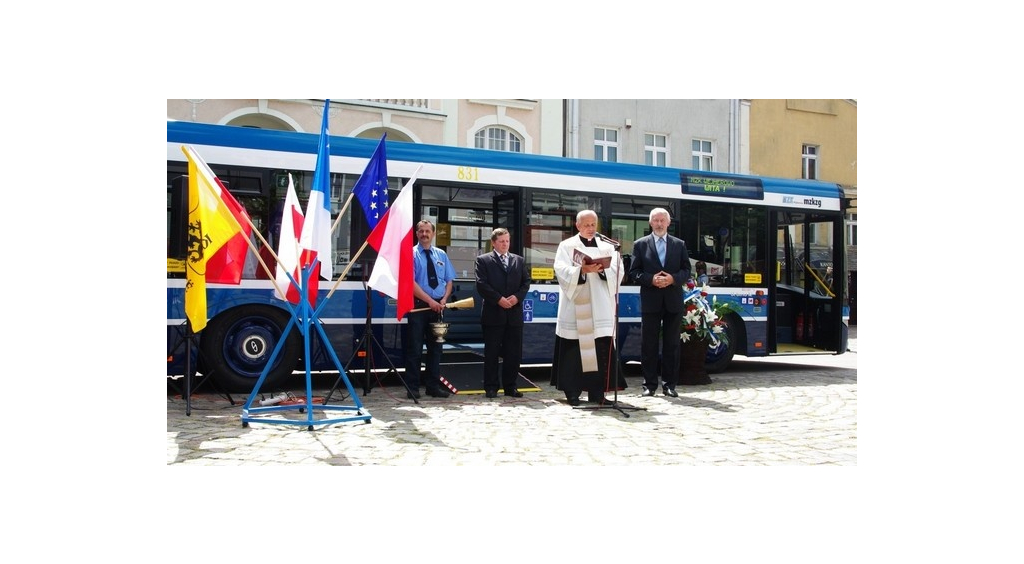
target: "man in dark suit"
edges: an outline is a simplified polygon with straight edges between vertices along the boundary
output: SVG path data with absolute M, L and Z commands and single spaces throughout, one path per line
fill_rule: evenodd
M 523 396 L 516 386 L 522 356 L 523 314 L 522 301 L 529 289 L 530 281 L 523 257 L 509 252 L 510 234 L 506 228 L 495 228 L 491 235 L 493 251 L 476 257 L 475 264 L 476 287 L 482 299 L 481 318 L 484 337 L 484 390 L 487 398 L 496 398 L 499 385 L 499 355 L 503 360 L 500 382 L 506 396 L 517 397 Z
M 657 370 L 659 363 L 659 340 L 661 343 L 661 373 L 664 395 L 678 398 L 675 388 L 678 381 L 681 324 L 683 316 L 683 288 L 689 278 L 691 269 L 685 242 L 667 233 L 671 220 L 669 212 L 663 208 L 655 208 L 650 212 L 649 221 L 653 232 L 635 241 L 629 273 L 630 279 L 640 286 L 642 333 L 642 372 L 644 379 L 642 396 L 654 396 L 659 382 Z

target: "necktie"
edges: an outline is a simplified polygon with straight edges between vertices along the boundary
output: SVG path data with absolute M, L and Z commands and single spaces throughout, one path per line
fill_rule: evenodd
M 659 258 L 663 266 L 665 265 L 666 255 L 666 249 L 664 237 L 658 237 L 657 239 L 656 246 Z
M 508 269 L 508 258 L 507 254 L 501 254 L 500 257 L 503 270 L 507 271 Z
M 438 280 L 436 270 L 429 249 L 423 249 L 424 254 L 427 266 L 428 283 L 432 289 L 438 287 Z

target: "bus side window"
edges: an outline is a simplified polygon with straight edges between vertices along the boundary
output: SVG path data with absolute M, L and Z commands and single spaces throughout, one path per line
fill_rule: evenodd
M 188 250 L 188 231 L 187 226 L 188 212 L 187 207 L 188 185 L 188 178 L 183 174 L 171 179 L 168 183 L 167 212 L 167 267 L 168 277 L 175 278 L 185 278 L 185 262 Z

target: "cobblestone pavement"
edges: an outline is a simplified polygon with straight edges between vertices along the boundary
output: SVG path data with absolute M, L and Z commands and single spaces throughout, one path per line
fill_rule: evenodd
M 356 389 L 371 420 L 309 426 L 302 424 L 241 423 L 242 396 L 231 406 L 226 397 L 204 391 L 193 396 L 191 415 L 185 416 L 185 404 L 179 395 L 167 394 L 167 465 L 306 465 L 419 467 L 424 466 L 702 466 L 857 465 L 857 356 L 855 327 L 847 354 L 761 359 L 738 358 L 726 373 L 712 375 L 713 383 L 705 386 L 678 386 L 680 398 L 638 396 L 642 379 L 634 374 L 627 378 L 628 388 L 618 394 L 620 405 L 643 409 L 583 409 L 567 406 L 562 393 L 548 386 L 543 370 L 524 374 L 543 389 L 518 398 L 487 399 L 481 395 L 457 395 L 442 400 L 424 396 L 418 405 L 405 397 L 404 389 L 397 387 L 375 388 L 366 396 Z M 307 421 L 307 415 L 296 410 L 261 416 Z M 356 412 L 314 410 L 317 419 L 346 417 Z M 327 393 L 333 380 L 314 388 L 314 408 Z M 330 405 L 354 405 L 352 399 L 335 391 Z M 297 394 L 304 395 L 304 379 L 299 379 Z
M 203 528 L 182 547 L 190 560 L 220 562 L 250 554 L 270 559 L 299 557 L 312 550 L 333 560 L 344 558 L 383 562 L 436 559 L 451 563 L 593 560 L 602 562 L 679 561 L 747 562 L 780 559 L 790 562 L 858 563 L 893 554 L 868 541 L 873 527 L 893 545 L 892 531 L 904 531 L 904 513 L 887 517 L 876 510 L 892 499 L 865 481 L 858 465 L 857 350 L 855 329 L 846 355 L 740 360 L 708 386 L 678 386 L 680 398 L 639 397 L 641 377 L 627 374 L 628 388 L 619 394 L 620 403 L 645 410 L 572 409 L 544 378 L 545 369 L 523 373 L 543 389 L 519 399 L 473 395 L 407 400 L 402 387 L 375 388 L 361 399 L 372 420 L 318 426 L 241 422 L 241 405 L 205 391 L 195 396 L 190 417 L 180 396 L 167 397 L 166 460 L 171 485 L 157 502 L 142 505 L 146 512 L 159 507 L 168 535 L 184 526 Z M 336 375 L 314 387 L 313 397 L 326 397 Z M 289 411 L 272 415 L 305 421 L 307 415 Z M 924 536 L 906 554 L 920 554 Z

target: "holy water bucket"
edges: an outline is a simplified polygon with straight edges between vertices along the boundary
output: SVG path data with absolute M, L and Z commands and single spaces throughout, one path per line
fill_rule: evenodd
M 436 342 L 440 343 L 444 343 L 445 341 L 444 337 L 447 333 L 449 329 L 449 323 L 443 322 L 435 322 L 430 324 L 431 329 L 432 333 L 436 338 Z

